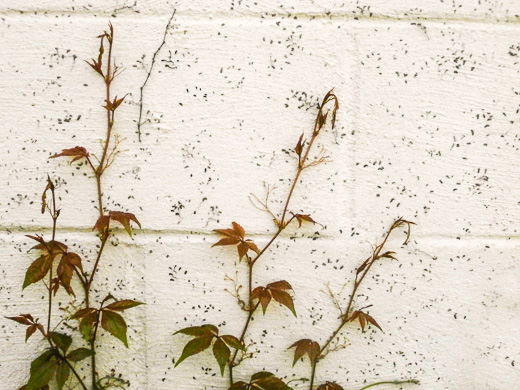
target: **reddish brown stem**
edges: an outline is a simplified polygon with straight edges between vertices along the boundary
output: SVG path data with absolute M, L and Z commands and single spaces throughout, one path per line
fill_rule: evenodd
M 310 390 L 313 390 L 313 385 L 318 361 L 323 358 L 321 355 L 349 321 L 350 319 L 350 313 L 355 298 L 357 294 L 358 289 L 373 265 L 379 257 L 382 250 L 394 229 L 401 225 L 402 221 L 403 220 L 399 219 L 395 221 L 387 232 L 381 244 L 378 245 L 375 250 L 365 268 L 362 272 L 359 281 L 357 278 L 357 274 L 354 282 L 354 286 L 347 305 L 344 315 L 341 319 L 341 323 L 324 345 L 320 348 L 320 356 L 313 362 L 312 369 L 310 385 Z
M 319 134 L 321 127 L 325 124 L 320 122 L 319 118 L 321 118 L 323 106 L 320 109 L 315 121 L 312 135 L 303 157 L 299 156 L 298 167 L 287 197 L 282 213 L 281 219 L 277 223 L 278 228 L 268 243 L 258 253 L 254 259 L 248 259 L 249 273 L 248 277 L 249 293 L 249 314 L 243 329 L 240 341 L 244 340 L 247 331 L 254 312 L 260 303 L 253 307 L 251 297 L 253 281 L 253 268 L 255 264 L 259 259 L 275 241 L 295 217 L 295 214 L 286 222 L 285 220 L 289 210 L 289 205 L 292 198 L 293 194 L 302 172 L 306 168 L 305 164 L 307 160 L 315 140 Z M 238 351 L 236 350 L 233 357 L 228 364 L 229 370 L 230 385 L 233 385 L 233 369 Z M 324 105 L 328 102 L 327 98 L 329 95 L 324 100 Z

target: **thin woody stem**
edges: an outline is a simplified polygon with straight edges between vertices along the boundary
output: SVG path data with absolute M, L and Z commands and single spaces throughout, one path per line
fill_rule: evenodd
M 249 276 L 248 280 L 249 290 L 249 314 L 243 329 L 240 341 L 243 342 L 254 312 L 258 307 L 260 303 L 258 302 L 253 308 L 251 296 L 253 281 L 253 268 L 255 264 L 259 259 L 275 241 L 295 217 L 293 214 L 287 221 L 285 221 L 289 209 L 289 205 L 300 176 L 305 167 L 305 163 L 307 160 L 315 140 L 318 136 L 323 124 L 320 124 L 319 119 L 322 114 L 323 105 L 319 110 L 318 115 L 315 120 L 312 135 L 308 145 L 302 158 L 299 155 L 298 167 L 285 202 L 281 218 L 277 223 L 278 228 L 268 243 L 258 253 L 254 259 L 249 259 Z M 230 385 L 233 385 L 233 369 L 238 351 L 237 349 L 228 364 L 230 373 Z M 328 101 L 324 99 L 324 103 L 325 105 Z
M 383 381 L 371 384 L 364 387 L 359 390 L 364 390 L 372 387 L 387 384 L 399 385 L 402 384 L 417 384 L 421 383 L 417 380 L 413 379 L 409 380 L 397 381 Z
M 340 324 L 327 341 L 320 349 L 320 356 L 337 336 L 345 325 L 349 322 L 350 317 L 349 316 L 356 295 L 359 288 L 372 266 L 378 258 L 387 241 L 394 229 L 398 227 L 402 222 L 401 218 L 395 221 L 387 232 L 381 244 L 377 246 L 361 276 L 359 280 L 357 278 L 357 274 L 354 284 L 353 290 L 350 296 L 345 313 Z M 311 383 L 310 390 L 313 390 L 313 385 L 317 364 L 320 359 L 319 356 L 314 362 L 312 366 Z

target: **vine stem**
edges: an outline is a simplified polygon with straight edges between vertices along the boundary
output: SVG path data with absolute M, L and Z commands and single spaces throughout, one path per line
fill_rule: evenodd
M 166 41 L 167 34 L 171 26 L 172 21 L 176 13 L 176 9 L 174 9 L 169 19 L 165 28 L 162 42 L 154 53 L 152 59 L 149 70 L 148 70 L 146 78 L 143 84 L 140 88 L 139 112 L 139 116 L 137 124 L 138 141 L 141 142 L 141 128 L 143 124 L 142 120 L 143 106 L 144 90 L 152 73 L 154 66 L 156 62 L 156 58 L 161 49 L 165 45 Z
M 248 257 L 249 275 L 248 273 L 249 307 L 249 312 L 248 317 L 244 325 L 240 340 L 241 344 L 243 342 L 247 331 L 254 313 L 261 302 L 259 302 L 253 307 L 251 298 L 253 282 L 253 267 L 259 259 L 275 241 L 296 216 L 294 214 L 285 222 L 289 209 L 289 205 L 301 174 L 306 167 L 305 165 L 315 140 L 318 136 L 320 131 L 324 124 L 320 119 L 322 115 L 323 106 L 328 102 L 327 98 L 331 92 L 329 92 L 322 105 L 315 120 L 311 138 L 302 157 L 299 155 L 298 167 L 285 202 L 280 221 L 277 221 L 277 230 L 267 244 L 258 253 L 253 260 Z M 233 358 L 228 362 L 230 385 L 234 385 L 233 376 L 233 368 L 236 364 L 235 361 L 239 350 L 235 350 Z
M 364 387 L 359 390 L 364 390 L 373 387 L 386 384 L 392 384 L 396 385 L 403 384 L 417 384 L 421 383 L 417 380 L 413 379 L 409 380 L 397 381 L 383 381 L 371 384 Z
M 399 219 L 394 222 L 385 235 L 383 241 L 376 247 L 365 268 L 362 272 L 362 274 L 359 280 L 357 278 L 358 274 L 356 274 L 356 278 L 354 282 L 354 286 L 341 322 L 338 327 L 327 341 L 320 349 L 319 357 L 313 362 L 310 386 L 310 390 L 313 390 L 313 386 L 317 364 L 320 359 L 322 354 L 349 321 L 350 319 L 349 315 L 358 290 L 369 271 L 378 258 L 387 241 L 394 229 L 398 227 L 404 220 Z

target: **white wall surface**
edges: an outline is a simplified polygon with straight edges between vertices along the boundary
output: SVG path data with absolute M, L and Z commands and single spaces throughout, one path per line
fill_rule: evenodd
M 321 140 L 333 161 L 305 172 L 292 204 L 325 225 L 287 232 L 257 267 L 259 284 L 286 278 L 294 287 L 298 319 L 274 305 L 265 317 L 257 315 L 251 329 L 258 353 L 236 370 L 240 379 L 264 368 L 288 379 L 309 376 L 308 361 L 291 368 L 292 355 L 285 349 L 300 337 L 325 341 L 337 324 L 337 312 L 325 291 L 327 282 L 334 292 L 353 279 L 353 272 L 398 215 L 416 222 L 411 242 L 403 248 L 398 234 L 388 245 L 397 252 L 399 262 L 380 262 L 362 289 L 359 302 L 375 305 L 369 310 L 385 330 L 362 333 L 354 326 L 344 333 L 350 345 L 319 364 L 318 381 L 336 380 L 347 389 L 359 389 L 363 384 L 386 379 L 417 378 L 425 390 L 520 389 L 520 184 L 520 111 L 520 0 L 292 0 L 284 1 L 196 0 L 192 1 L 0 0 L 0 126 L 2 137 L 0 167 L 0 300 L 1 314 L 45 316 L 45 287 L 40 285 L 21 290 L 25 269 L 33 259 L 25 233 L 50 233 L 50 220 L 38 213 L 47 173 L 59 181 L 61 216 L 57 238 L 80 251 L 89 267 L 98 242 L 91 229 L 96 219 L 94 182 L 86 168 L 47 158 L 53 153 L 78 144 L 98 152 L 105 125 L 102 82 L 84 61 L 96 55 L 99 35 L 111 20 L 116 30 L 115 59 L 126 70 L 114 84 L 115 94 L 131 93 L 117 113 L 116 131 L 126 138 L 122 154 L 105 177 L 105 198 L 109 208 L 134 212 L 144 226 L 132 239 L 118 234 L 118 245 L 107 250 L 95 290 L 98 299 L 110 292 L 119 298 L 134 298 L 148 304 L 128 312 L 130 350 L 109 336 L 103 338 L 100 367 L 115 368 L 131 381 L 131 389 L 226 389 L 210 352 L 189 359 L 174 370 L 172 359 L 178 358 L 188 337 L 171 335 L 181 327 L 210 323 L 238 336 L 245 316 L 225 289 L 233 287 L 223 277 L 234 274 L 234 249 L 209 247 L 218 239 L 211 231 L 239 221 L 257 243 L 265 243 L 274 229 L 268 216 L 250 206 L 248 193 L 263 194 L 262 182 L 276 185 L 276 207 L 285 198 L 296 163 L 289 154 L 302 130 L 311 131 L 317 101 L 333 86 L 340 100 L 337 134 L 325 133 Z M 45 345 L 35 337 L 24 344 L 24 329 L 13 322 L 0 318 L 0 389 L 15 389 L 27 379 L 29 362 Z M 148 67 L 174 6 L 178 13 L 145 92 L 145 110 L 152 123 L 145 125 L 141 144 L 136 135 L 139 89 L 146 75 L 140 60 Z M 57 305 L 64 306 L 69 298 L 58 294 Z M 346 303 L 350 284 L 341 295 Z

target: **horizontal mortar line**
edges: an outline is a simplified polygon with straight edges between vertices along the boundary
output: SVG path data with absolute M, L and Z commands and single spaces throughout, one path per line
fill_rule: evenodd
M 520 241 L 520 233 L 508 235 L 506 234 L 471 234 L 459 235 L 429 234 L 414 234 L 412 230 L 411 240 L 452 241 L 459 241 L 459 242 L 479 240 L 498 241 L 506 241 L 513 242 Z M 203 229 L 134 229 L 134 233 L 135 237 L 144 236 L 156 236 L 160 235 L 181 236 L 191 235 L 196 236 L 209 236 L 214 237 L 219 235 L 211 230 Z M 47 226 L 33 226 L 29 227 L 11 226 L 0 226 L 0 234 L 12 233 L 15 234 L 48 234 L 52 233 L 52 228 Z M 66 233 L 93 234 L 92 228 L 78 227 L 63 227 L 56 230 L 57 233 Z M 248 233 L 247 236 L 253 238 L 271 238 L 275 231 L 272 232 L 260 231 Z M 368 240 L 373 239 L 375 233 L 383 235 L 380 231 L 359 230 L 357 237 L 361 239 L 364 235 Z M 326 234 L 318 230 L 321 234 L 316 238 L 320 239 L 330 239 L 341 240 L 343 236 Z M 292 238 L 294 234 L 285 232 L 279 236 L 286 238 Z M 307 229 L 307 235 L 298 238 L 314 238 L 316 237 L 311 235 Z M 124 233 L 124 228 L 117 228 L 122 233 Z M 344 237 L 351 238 L 345 234 Z
M 238 20 L 242 18 L 260 18 L 268 20 L 271 18 L 288 17 L 292 18 L 296 17 L 303 20 L 318 19 L 324 19 L 332 21 L 348 20 L 361 21 L 369 21 L 376 22 L 380 21 L 407 22 L 461 23 L 468 24 L 490 24 L 505 25 L 520 24 L 520 15 L 508 16 L 496 16 L 498 17 L 486 16 L 481 17 L 475 16 L 461 16 L 450 14 L 430 16 L 424 16 L 415 14 L 402 16 L 387 14 L 372 13 L 372 15 L 362 14 L 355 14 L 351 12 L 286 12 L 286 13 L 266 11 L 262 13 L 258 12 L 245 12 L 237 11 L 236 13 L 226 12 L 218 12 L 212 13 L 209 10 L 208 13 L 182 12 L 177 13 L 176 19 L 185 17 L 196 19 L 205 19 L 216 20 L 231 19 Z M 98 17 L 112 17 L 117 18 L 113 12 L 85 10 L 46 10 L 42 9 L 28 10 L 6 9 L 8 10 L 0 10 L 0 15 L 11 16 L 51 16 L 64 15 Z M 122 18 L 129 18 L 138 19 L 144 22 L 153 17 L 163 19 L 167 17 L 170 11 L 162 13 L 151 12 L 149 13 L 144 12 L 142 13 L 129 12 L 118 14 Z

